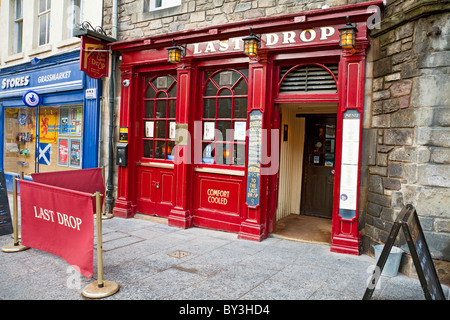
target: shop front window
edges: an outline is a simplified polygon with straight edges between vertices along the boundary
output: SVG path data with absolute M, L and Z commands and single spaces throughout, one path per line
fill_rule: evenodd
M 245 152 L 248 86 L 247 82 L 248 70 L 223 70 L 210 73 L 206 72 L 203 94 L 202 126 L 203 130 L 202 141 L 202 163 L 238 166 L 245 166 Z
M 23 172 L 25 176 L 37 172 L 47 172 L 82 168 L 82 126 L 83 118 L 82 105 L 64 107 L 56 106 L 50 106 L 40 107 L 40 112 L 34 108 L 9 108 L 5 109 L 4 133 L 5 137 L 4 171 L 19 174 Z
M 172 153 L 175 145 L 176 101 L 177 82 L 175 77 L 171 75 L 164 75 L 151 77 L 146 79 L 146 85 L 144 101 L 143 116 L 143 150 L 142 157 L 154 159 L 173 160 L 174 158 Z

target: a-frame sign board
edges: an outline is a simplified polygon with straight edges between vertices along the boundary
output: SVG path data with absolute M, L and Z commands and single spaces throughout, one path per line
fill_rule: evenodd
M 426 300 L 446 300 L 438 277 L 418 218 L 416 210 L 412 205 L 408 204 L 402 210 L 398 216 L 392 228 L 387 241 L 378 260 L 377 265 L 364 295 L 363 300 L 367 300 L 371 298 L 392 247 L 400 229 L 402 229 L 407 242 Z
M 13 229 L 10 210 L 7 189 L 6 182 L 4 172 L 0 172 L 0 235 L 4 235 L 13 233 Z

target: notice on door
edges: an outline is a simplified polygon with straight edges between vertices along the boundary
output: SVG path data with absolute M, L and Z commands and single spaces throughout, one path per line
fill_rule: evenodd
M 261 161 L 261 150 L 262 128 L 262 112 L 258 110 L 254 110 L 249 115 L 249 128 L 248 159 L 247 179 L 246 202 L 249 207 L 255 207 L 259 205 L 260 183 Z
M 357 199 L 359 156 L 360 132 L 360 113 L 356 110 L 347 110 L 343 116 L 342 150 L 341 167 L 340 197 L 339 204 L 339 213 L 343 219 L 351 219 L 356 215 Z

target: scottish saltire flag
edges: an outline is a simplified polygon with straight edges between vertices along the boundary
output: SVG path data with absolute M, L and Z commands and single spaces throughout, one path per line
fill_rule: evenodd
M 51 144 L 49 143 L 39 143 L 39 164 L 50 165 L 51 163 Z

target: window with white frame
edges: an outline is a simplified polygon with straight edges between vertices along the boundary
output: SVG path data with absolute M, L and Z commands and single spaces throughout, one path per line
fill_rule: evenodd
M 50 35 L 50 22 L 51 4 L 51 0 L 39 0 L 38 7 L 38 12 L 39 34 L 39 40 L 38 45 L 41 46 L 46 44 L 49 43 Z
M 181 4 L 181 0 L 148 0 L 148 7 L 150 12 L 163 9 L 180 6 Z
M 82 1 L 80 0 L 68 0 L 68 4 L 66 10 L 67 19 L 66 20 L 66 37 L 69 38 L 73 37 L 73 32 L 74 28 L 78 28 L 81 24 L 81 11 Z
M 14 33 L 13 40 L 14 38 L 13 48 L 13 52 L 14 54 L 22 52 L 23 30 L 23 0 L 15 0 L 14 3 Z

